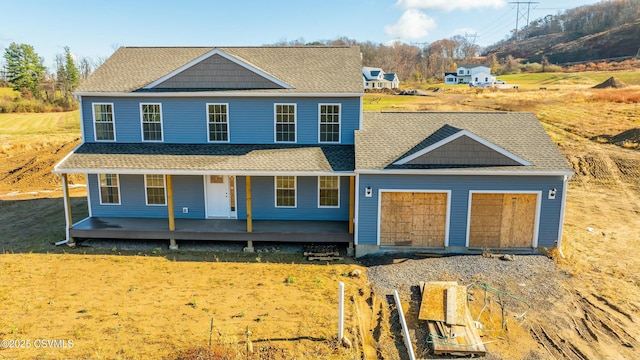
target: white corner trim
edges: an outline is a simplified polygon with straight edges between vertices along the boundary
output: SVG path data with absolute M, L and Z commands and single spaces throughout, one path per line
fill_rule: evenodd
M 562 252 L 562 247 L 561 249 L 563 233 L 565 217 L 565 212 L 566 202 L 568 187 L 568 181 L 571 176 L 565 176 L 563 180 L 563 184 L 561 202 L 560 215 L 558 231 L 558 237 L 556 245 L 557 248 L 563 259 L 564 255 Z
M 534 222 L 534 231 L 532 243 L 532 248 L 536 248 L 538 244 L 539 230 L 541 213 L 542 195 L 542 191 L 532 190 L 469 190 L 467 209 L 467 215 L 465 247 L 469 247 L 470 228 L 471 220 L 471 207 L 473 194 L 479 193 L 490 194 L 536 194 L 536 212 Z
M 381 214 L 381 199 L 382 193 L 412 192 L 427 193 L 437 193 L 441 194 L 443 193 L 447 194 L 446 214 L 445 219 L 445 233 L 444 246 L 449 247 L 450 227 L 451 201 L 452 194 L 452 190 L 423 189 L 378 189 L 377 210 L 377 220 L 376 245 L 381 247 L 380 240 Z
M 151 89 L 158 85 L 182 72 L 207 59 L 215 55 L 218 55 L 256 74 L 269 80 L 286 89 L 292 89 L 292 86 L 257 68 L 221 50 L 216 48 L 195 59 L 180 67 L 166 75 L 163 76 L 157 80 L 143 87 L 143 89 Z
M 467 130 L 461 130 L 455 134 L 437 142 L 415 153 L 405 157 L 395 162 L 394 165 L 403 165 L 442 146 L 443 146 L 463 136 L 466 136 L 495 151 L 525 166 L 529 166 L 533 164 L 504 149 Z

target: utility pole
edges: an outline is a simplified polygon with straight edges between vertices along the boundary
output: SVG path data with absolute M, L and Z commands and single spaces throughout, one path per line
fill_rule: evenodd
M 465 32 L 464 36 L 471 45 L 475 45 L 476 39 L 478 37 L 478 33 L 476 32 L 472 34 L 467 33 Z M 469 41 L 469 39 L 473 39 L 473 41 Z
M 514 4 L 517 12 L 515 30 L 515 35 L 516 41 L 519 40 L 519 35 L 518 31 L 519 25 L 519 20 L 526 20 L 526 25 L 530 24 L 529 23 L 529 17 L 532 3 L 534 6 L 540 2 L 528 1 L 512 1 L 508 4 Z M 526 15 L 524 9 L 526 5 Z M 521 6 L 522 8 L 522 15 L 521 12 Z

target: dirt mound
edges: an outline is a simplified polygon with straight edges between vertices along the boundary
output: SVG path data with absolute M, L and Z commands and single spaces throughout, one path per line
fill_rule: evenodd
M 10 193 L 16 191 L 20 192 L 46 190 L 53 190 L 61 187 L 61 180 L 52 173 L 53 167 L 80 142 L 80 138 L 76 138 L 71 141 L 55 141 L 34 145 L 25 145 L 25 149 L 20 149 L 21 145 L 19 145 L 11 152 L 11 156 L 0 157 L 0 194 Z M 72 184 L 85 182 L 84 175 L 71 175 L 69 179 Z
M 631 142 L 640 144 L 640 128 L 634 128 L 625 131 L 616 135 L 611 138 L 611 142 L 617 144 L 621 144 L 627 142 Z
M 640 128 L 633 128 L 622 132 L 616 135 L 600 135 L 590 138 L 593 140 L 604 142 L 630 149 L 640 149 Z
M 613 76 L 608 79 L 600 84 L 597 85 L 592 88 L 596 89 L 617 88 L 622 88 L 627 87 L 627 85 L 615 77 L 614 78 Z

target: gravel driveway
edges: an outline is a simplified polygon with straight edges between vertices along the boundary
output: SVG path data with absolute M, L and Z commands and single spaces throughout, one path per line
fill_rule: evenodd
M 361 263 L 367 267 L 367 275 L 375 290 L 379 295 L 392 294 L 395 289 L 403 296 L 412 293 L 411 287 L 418 286 L 420 281 L 456 281 L 461 285 L 467 285 L 479 281 L 484 282 L 490 286 L 508 292 L 525 300 L 539 309 L 547 309 L 551 307 L 553 301 L 560 298 L 563 289 L 560 280 L 569 277 L 558 268 L 552 260 L 542 255 L 535 255 L 509 256 L 510 260 L 505 260 L 498 257 L 484 257 L 480 255 L 448 256 L 437 258 L 423 258 L 411 255 L 372 255 L 359 259 Z

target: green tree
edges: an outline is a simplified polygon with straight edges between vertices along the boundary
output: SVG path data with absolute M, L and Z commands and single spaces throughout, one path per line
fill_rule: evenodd
M 40 84 L 44 78 L 46 67 L 43 65 L 44 59 L 38 56 L 31 45 L 11 43 L 5 50 L 4 57 L 6 62 L 6 66 L 8 81 L 12 84 L 15 90 L 22 91 L 25 89 L 29 90 L 35 97 L 40 98 L 40 94 L 39 90 Z
M 69 46 L 64 47 L 65 52 L 64 55 L 58 54 L 56 57 L 56 76 L 57 87 L 62 91 L 64 98 L 64 105 L 67 106 L 71 103 L 72 99 L 71 97 L 72 93 L 78 86 L 80 81 L 80 73 L 71 54 Z

